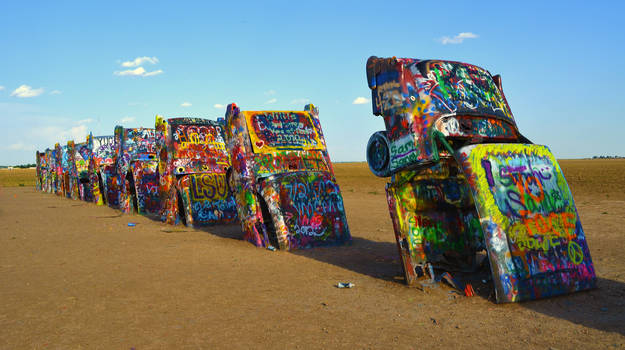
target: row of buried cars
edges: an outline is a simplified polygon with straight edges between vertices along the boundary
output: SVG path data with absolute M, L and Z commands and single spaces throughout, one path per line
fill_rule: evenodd
M 196 118 L 164 118 L 157 115 L 155 128 L 125 128 L 117 125 L 112 136 L 87 136 L 84 143 L 69 142 L 37 154 L 37 185 L 41 190 L 118 209 L 125 213 L 139 213 L 172 224 L 181 223 L 192 227 L 231 222 L 240 219 L 246 239 L 257 245 L 282 249 L 294 249 L 330 244 L 342 244 L 351 241 L 340 191 L 335 178 L 318 117 L 318 108 L 308 104 L 303 111 L 241 111 L 234 103 L 227 108 L 227 118 L 215 120 Z
M 476 66 L 452 61 L 369 57 L 366 68 L 368 84 L 372 92 L 373 114 L 383 117 L 385 130 L 373 133 L 366 147 L 367 162 L 374 175 L 389 178 L 386 188 L 387 200 L 406 283 L 413 284 L 424 274 L 436 280 L 443 278 L 468 294 L 470 290 L 447 272 L 473 272 L 489 270 L 497 302 L 510 302 L 542 298 L 596 287 L 596 277 L 586 239 L 569 187 L 553 154 L 546 146 L 535 145 L 520 133 L 502 89 L 501 77 Z M 225 119 L 163 118 L 157 115 L 155 129 L 115 127 L 114 136 L 88 136 L 84 143 L 70 143 L 37 153 L 38 187 L 45 191 L 159 218 L 167 223 L 193 226 L 240 221 L 245 238 L 259 246 L 293 249 L 329 244 L 343 244 L 351 241 L 342 198 L 327 150 L 316 107 L 308 104 L 303 111 L 242 111 L 233 103 L 227 107 Z

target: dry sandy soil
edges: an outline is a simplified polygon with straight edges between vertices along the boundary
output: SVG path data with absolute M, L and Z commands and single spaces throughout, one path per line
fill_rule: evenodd
M 239 225 L 218 226 L 200 230 L 169 226 L 138 216 L 125 216 L 112 209 L 41 193 L 30 187 L 0 187 L 0 349 L 50 349 L 241 348 L 445 348 L 620 348 L 625 347 L 625 160 L 565 160 L 560 162 L 573 191 L 599 279 L 598 289 L 545 300 L 498 305 L 488 298 L 488 285 L 477 286 L 478 296 L 464 298 L 445 285 L 420 289 L 404 285 L 384 193 L 385 180 L 373 177 L 364 163 L 335 164 L 336 172 L 342 189 L 353 240 L 353 245 L 296 252 L 271 252 L 242 241 Z M 334 286 L 339 280 L 356 284 L 353 289 L 339 289 Z

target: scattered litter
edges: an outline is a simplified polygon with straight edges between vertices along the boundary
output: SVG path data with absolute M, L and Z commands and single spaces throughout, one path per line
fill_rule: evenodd
M 270 245 L 270 246 L 267 247 L 268 250 L 272 251 L 276 251 L 276 248 L 275 247 Z
M 355 284 L 348 282 L 340 282 L 335 286 L 338 288 L 352 288 L 356 285 Z
M 136 223 L 133 223 L 132 222 L 128 223 L 128 226 L 131 227 L 135 227 L 136 225 Z

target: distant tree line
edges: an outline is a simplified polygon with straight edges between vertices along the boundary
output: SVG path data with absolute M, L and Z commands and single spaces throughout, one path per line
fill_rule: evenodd
M 621 156 L 606 156 L 603 155 L 599 156 L 593 156 L 592 159 L 620 159 L 625 158 L 625 157 Z
M 36 164 L 23 164 L 21 165 L 16 165 L 12 167 L 15 168 L 19 168 L 24 169 L 34 167 L 36 167 Z M 8 168 L 11 166 L 0 166 L 0 168 Z

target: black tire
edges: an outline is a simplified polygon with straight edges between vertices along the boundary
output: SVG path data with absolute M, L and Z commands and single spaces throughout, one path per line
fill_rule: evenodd
M 385 131 L 378 131 L 371 136 L 367 144 L 366 155 L 367 162 L 372 173 L 379 177 L 387 177 L 391 175 L 390 166 L 390 144 Z

